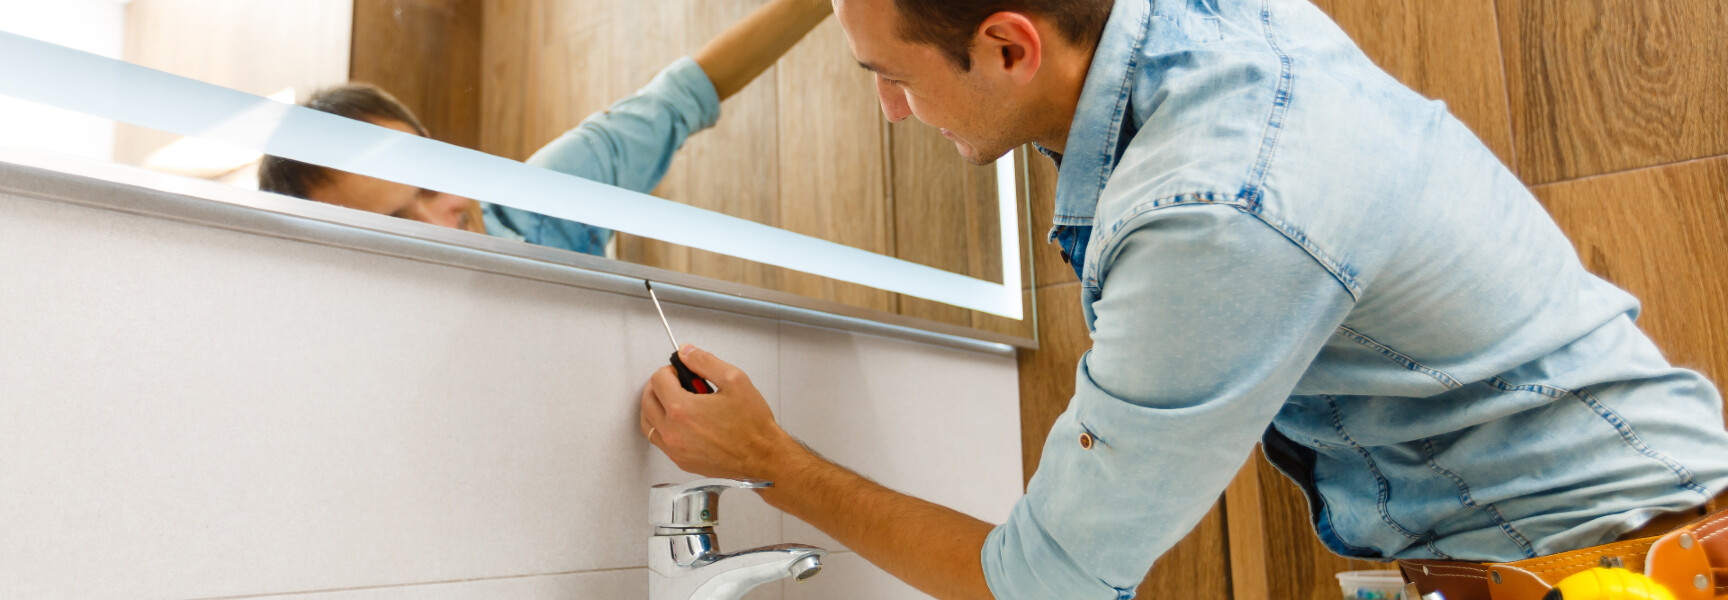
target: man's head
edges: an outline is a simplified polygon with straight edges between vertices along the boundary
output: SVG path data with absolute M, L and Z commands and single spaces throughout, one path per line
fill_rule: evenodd
M 979 164 L 990 162 L 1017 146 L 1033 140 L 1058 149 L 1063 146 L 1090 60 L 1113 6 L 1112 0 L 834 0 L 837 16 L 860 63 L 876 75 L 879 98 L 886 118 L 896 122 L 910 115 L 943 131 L 966 159 Z
M 470 228 L 471 204 L 468 200 L 411 186 L 273 156 L 265 156 L 259 171 L 259 187 L 263 191 L 299 197 L 362 210 L 417 220 L 454 228 Z M 319 90 L 304 104 L 308 108 L 428 138 L 428 132 L 408 108 L 387 92 L 368 84 L 347 84 Z

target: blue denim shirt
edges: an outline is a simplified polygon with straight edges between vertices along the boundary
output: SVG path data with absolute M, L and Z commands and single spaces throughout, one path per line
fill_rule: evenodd
M 1663 512 L 1697 506 L 1728 485 L 1728 440 L 1718 391 L 1696 373 L 1671 366 L 1635 324 L 1637 300 L 1584 270 L 1572 246 L 1527 189 L 1441 104 L 1420 97 L 1374 66 L 1326 16 L 1304 0 L 1119 0 L 1092 62 L 1060 166 L 1053 237 L 1077 263 L 1093 348 L 1078 364 L 1075 396 L 1046 441 L 1040 467 L 1007 522 L 991 532 L 981 556 L 990 588 L 1001 600 L 1129 598 L 1153 562 L 1198 523 L 1260 440 L 1275 464 L 1307 491 L 1316 532 L 1333 551 L 1353 557 L 1515 560 L 1606 542 Z
M 720 100 L 710 80 L 694 60 L 687 57 L 674 62 L 636 94 L 615 103 L 607 110 L 595 114 L 530 156 L 528 164 L 644 193 L 656 187 L 667 171 L 677 150 L 691 134 L 715 125 L 720 115 Z M 612 234 L 610 230 L 499 205 L 482 202 L 487 233 L 494 236 L 602 256 Z

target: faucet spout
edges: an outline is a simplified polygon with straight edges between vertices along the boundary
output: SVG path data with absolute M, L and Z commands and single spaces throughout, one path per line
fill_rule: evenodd
M 689 540 L 674 539 L 682 536 L 656 536 L 652 543 L 650 565 L 650 598 L 657 600 L 738 600 L 753 589 L 763 584 L 788 577 L 801 581 L 817 574 L 822 569 L 821 560 L 826 554 L 825 550 L 807 545 L 785 544 L 764 547 L 731 554 L 712 552 L 698 554 L 683 565 L 674 556 L 689 548 Z
M 821 570 L 821 558 L 827 553 L 822 549 L 802 545 L 784 544 L 746 551 L 724 557 L 706 568 L 717 570 L 693 591 L 690 600 L 737 600 L 759 585 L 789 577 L 801 582 Z M 698 568 L 697 579 L 702 577 Z
M 778 544 L 730 554 L 720 551 L 714 527 L 718 520 L 719 492 L 729 488 L 757 488 L 771 486 L 770 481 L 705 479 L 679 485 L 665 484 L 655 486 L 651 492 L 649 522 L 655 529 L 649 540 L 650 600 L 739 600 L 751 590 L 765 583 L 788 577 L 801 581 L 817 574 L 822 568 L 821 560 L 827 553 L 822 548 L 799 544 Z

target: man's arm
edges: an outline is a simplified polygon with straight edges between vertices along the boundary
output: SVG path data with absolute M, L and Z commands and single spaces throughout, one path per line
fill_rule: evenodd
M 705 44 L 693 57 L 710 79 L 720 99 L 724 100 L 742 89 L 776 61 L 832 12 L 831 0 L 774 0 L 756 10 Z
M 746 374 L 705 351 L 687 345 L 680 351 L 684 362 L 698 374 L 715 383 L 720 391 L 710 395 L 692 395 L 681 389 L 670 366 L 657 370 L 643 391 L 641 430 L 682 469 L 705 476 L 765 479 L 776 484 L 759 492 L 767 503 L 822 530 L 864 558 L 927 594 L 946 600 L 991 599 L 980 560 L 983 543 L 994 526 L 969 516 L 889 489 L 819 457 L 777 426 L 767 405 Z

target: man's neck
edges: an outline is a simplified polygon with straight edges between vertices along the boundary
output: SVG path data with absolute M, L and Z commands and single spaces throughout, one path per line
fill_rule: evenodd
M 1050 57 L 1056 59 L 1046 63 L 1053 76 L 1046 99 L 1038 113 L 1043 119 L 1038 130 L 1040 134 L 1034 137 L 1033 141 L 1047 149 L 1057 153 L 1064 153 L 1067 139 L 1077 112 L 1080 99 L 1095 51 L 1095 47 L 1083 51 L 1067 47 Z

